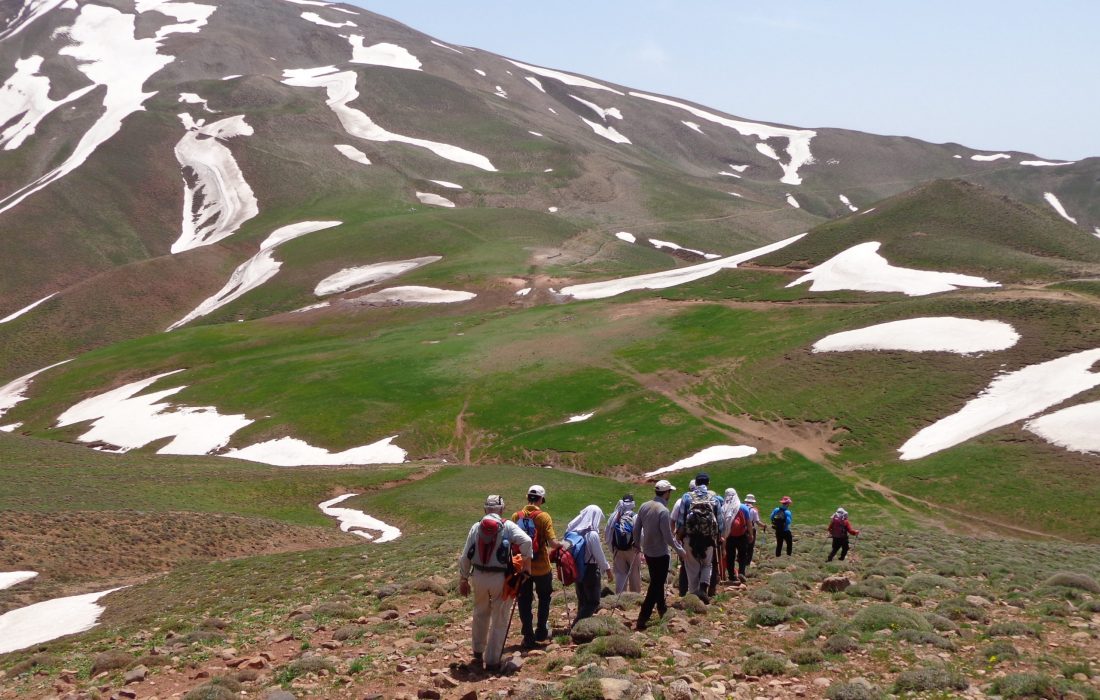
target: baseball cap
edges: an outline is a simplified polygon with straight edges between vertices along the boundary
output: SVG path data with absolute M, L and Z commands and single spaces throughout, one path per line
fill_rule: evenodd
M 485 508 L 504 508 L 504 500 L 502 496 L 493 494 L 495 495 L 489 495 L 485 500 Z
M 748 494 L 745 499 L 746 504 L 747 503 L 756 503 L 756 499 L 754 495 L 752 494 Z
M 530 486 L 526 494 L 530 496 L 533 495 L 537 496 L 541 498 L 545 498 L 546 494 L 545 488 L 540 485 L 537 484 Z
M 628 493 L 623 496 L 621 500 L 625 503 L 633 503 L 635 499 L 634 498 L 633 494 Z
M 668 480 L 660 480 L 655 484 L 654 488 L 655 492 L 665 492 L 673 490 L 676 490 L 676 487 L 671 484 Z

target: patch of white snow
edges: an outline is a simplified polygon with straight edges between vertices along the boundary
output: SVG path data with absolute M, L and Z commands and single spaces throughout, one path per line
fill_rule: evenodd
M 1091 453 L 1100 453 L 1100 431 L 1096 430 L 1100 422 L 1100 402 L 1091 402 L 1060 410 L 1025 423 L 1024 428 L 1041 437 L 1048 442 L 1074 452 Z
M 1024 160 L 1019 163 L 1021 165 L 1035 167 L 1047 167 L 1071 165 L 1076 163 L 1076 161 L 1060 162 L 1053 162 L 1041 160 Z
M 435 40 L 431 40 L 431 44 L 442 48 L 459 54 L 463 54 L 464 52 L 460 50 L 444 44 Z
M 332 22 L 324 19 L 314 12 L 304 12 L 300 14 L 302 18 L 312 23 L 325 27 L 335 28 L 352 27 L 357 27 L 356 23 L 349 20 L 341 23 Z
M 514 295 L 523 297 L 528 296 L 531 292 L 533 288 L 528 287 L 518 290 Z
M 401 536 L 401 531 L 397 528 L 389 525 L 358 510 L 346 508 L 336 508 L 335 506 L 359 494 L 350 493 L 324 502 L 318 506 L 325 514 L 338 519 L 342 531 L 361 536 L 376 543 L 382 543 L 394 540 Z M 370 533 L 378 533 L 377 539 Z
M 574 95 L 570 95 L 571 98 L 579 102 L 587 107 L 597 114 L 602 120 L 607 121 L 608 118 L 612 118 L 622 120 L 623 116 L 618 108 L 603 108 L 593 102 L 584 99 Z
M 972 155 L 970 159 L 974 161 L 985 162 L 995 161 L 1001 159 L 1010 159 L 1011 157 L 1009 154 L 1001 153 L 984 155 L 980 154 Z
M 416 192 L 416 195 L 419 201 L 424 204 L 429 205 L 448 208 L 453 208 L 456 206 L 454 202 L 442 196 L 432 193 Z
M 620 95 L 624 93 L 609 87 L 581 77 L 550 69 L 542 68 L 518 62 L 510 59 L 506 59 L 509 63 L 540 76 L 557 80 L 567 85 L 578 87 L 585 87 L 594 89 L 608 91 Z
M 461 190 L 464 188 L 460 185 L 452 182 L 440 180 L 431 180 L 429 181 L 446 188 L 453 189 Z
M 688 121 L 682 121 L 683 124 L 697 133 L 705 135 L 701 128 L 699 124 L 694 122 Z
M 355 298 L 353 301 L 364 303 L 425 303 L 429 304 L 444 303 L 456 303 L 470 300 L 476 297 L 476 293 L 452 290 L 446 290 L 421 286 L 402 286 L 390 288 Z
M 31 311 L 38 306 L 57 295 L 57 291 L 21 309 L 16 311 L 0 320 L 0 324 L 7 323 Z
M 48 370 L 66 363 L 72 360 L 65 360 L 32 372 L 15 379 L 0 388 L 0 418 L 13 407 L 26 399 L 25 393 L 29 387 L 31 380 L 38 375 Z
M 13 610 L 0 616 L 0 654 L 8 653 L 54 640 L 66 636 L 86 631 L 96 626 L 105 608 L 97 603 L 102 598 L 120 589 L 116 588 L 104 591 L 49 600 Z
M 395 435 L 370 444 L 334 453 L 322 448 L 313 446 L 299 439 L 287 437 L 262 442 L 244 448 L 228 450 L 223 456 L 278 466 L 360 465 L 401 463 L 405 461 L 407 452 L 391 442 L 398 436 Z
M 16 585 L 30 580 L 39 575 L 34 571 L 12 571 L 10 572 L 0 572 L 0 590 L 10 588 Z
M 8 125 L 0 133 L 0 143 L 5 151 L 18 149 L 26 139 L 34 134 L 40 122 L 57 108 L 82 96 L 96 87 L 92 85 L 79 89 L 56 101 L 49 98 L 50 79 L 38 73 L 44 60 L 41 56 L 33 55 L 25 59 L 15 60 L 15 72 L 0 88 L 0 125 Z
M 839 198 L 842 203 L 849 208 L 850 212 L 855 212 L 859 211 L 859 208 L 852 204 L 848 197 L 843 194 L 838 194 Z
M 925 317 L 895 321 L 830 335 L 813 344 L 813 352 L 883 351 L 934 352 L 949 352 L 964 355 L 1005 350 L 1014 346 L 1020 339 L 1019 333 L 1009 324 L 995 320 L 979 320 L 950 317 Z
M 648 240 L 655 248 L 662 249 L 666 248 L 673 250 L 678 250 L 694 254 L 712 260 L 722 258 L 720 255 L 683 247 L 675 243 L 651 238 Z
M 383 66 L 417 71 L 421 70 L 421 62 L 405 48 L 391 43 L 379 43 L 368 47 L 364 46 L 364 37 L 359 35 L 348 36 L 353 52 L 351 63 Z
M 1077 225 L 1077 220 L 1069 215 L 1056 195 L 1050 192 L 1044 193 L 1044 198 L 1052 208 L 1054 208 L 1057 213 L 1070 222 Z
M 720 445 L 706 448 L 689 457 L 680 460 L 670 465 L 644 474 L 648 478 L 667 473 L 679 471 L 715 462 L 746 457 L 756 454 L 757 449 L 750 446 L 740 446 Z
M 793 208 L 800 209 L 801 207 L 799 203 L 791 193 L 786 193 L 786 199 L 787 203 Z
M 316 285 L 314 294 L 319 297 L 340 293 L 356 288 L 377 284 L 417 268 L 440 260 L 442 256 L 427 256 L 418 258 L 399 261 L 377 263 L 344 269 L 325 278 Z
M 624 232 L 617 232 L 615 235 L 617 239 L 630 243 L 636 243 L 636 236 L 631 233 L 623 231 Z
M 349 159 L 355 162 L 365 165 L 370 165 L 371 162 L 365 153 L 351 145 L 343 144 L 339 144 L 334 146 L 336 150 Z
M 526 76 L 525 79 L 538 90 L 543 93 L 546 93 L 546 91 L 539 80 L 532 76 Z
M 591 121 L 582 117 L 579 118 L 586 124 L 597 134 L 615 143 L 627 144 L 631 144 L 631 141 L 612 127 L 608 127 Z
M 588 420 L 594 416 L 594 412 L 589 412 L 591 413 L 580 414 L 572 416 L 565 421 L 565 424 L 569 424 L 583 422 Z

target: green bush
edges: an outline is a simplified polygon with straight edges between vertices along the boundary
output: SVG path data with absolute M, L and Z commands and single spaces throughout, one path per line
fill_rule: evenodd
M 967 620 L 984 623 L 988 618 L 986 611 L 981 607 L 968 602 L 961 597 L 941 602 L 936 609 L 936 613 L 956 621 Z
M 640 658 L 643 653 L 642 645 L 629 636 L 623 635 L 610 635 L 598 637 L 585 647 L 589 652 L 603 657 L 620 656 L 630 658 Z
M 905 629 L 896 632 L 896 638 L 902 640 L 915 644 L 929 645 L 938 648 L 946 650 L 955 650 L 955 644 L 951 641 L 933 632 Z
M 788 614 L 785 609 L 773 606 L 763 605 L 754 608 L 750 610 L 746 620 L 746 625 L 752 627 L 759 627 L 763 626 L 770 627 L 778 625 L 784 622 L 788 619 Z
M 955 590 L 956 586 L 954 582 L 949 579 L 939 575 L 919 573 L 910 576 L 906 579 L 902 586 L 903 591 L 910 593 L 922 592 L 931 589 L 939 588 L 947 590 Z
M 625 610 L 640 607 L 643 600 L 644 596 L 638 593 L 626 591 L 618 595 L 605 598 L 601 601 L 601 606 L 614 610 Z
M 614 635 L 628 635 L 628 629 L 616 619 L 608 616 L 594 616 L 580 620 L 575 624 L 570 632 L 570 636 L 573 642 L 579 644 L 587 643 L 599 637 Z
M 339 641 L 346 641 L 360 638 L 364 635 L 366 630 L 362 626 L 356 625 L 345 625 L 336 629 L 333 633 L 333 639 Z
M 834 634 L 827 639 L 823 645 L 823 649 L 825 653 L 837 655 L 844 654 L 854 651 L 859 648 L 859 644 L 851 637 L 845 634 Z
M 925 613 L 924 617 L 932 625 L 934 629 L 941 632 L 948 631 L 958 631 L 958 625 L 948 618 L 936 613 Z
M 810 665 L 820 663 L 824 660 L 824 654 L 818 648 L 810 646 L 811 647 L 800 647 L 796 648 L 790 652 L 790 660 L 799 665 Z
M 47 653 L 37 653 L 26 659 L 13 665 L 8 671 L 8 676 L 13 678 L 33 670 L 47 668 L 57 665 L 59 661 L 58 657 Z
M 1040 631 L 1036 626 L 1016 621 L 992 623 L 985 634 L 990 637 L 999 637 L 1026 636 L 1036 638 L 1040 638 Z
M 937 665 L 905 670 L 896 679 L 892 691 L 896 693 L 909 692 L 921 692 L 943 690 L 964 690 L 969 687 L 969 683 L 962 674 L 946 667 Z
M 852 618 L 851 627 L 857 630 L 867 632 L 873 632 L 885 629 L 897 630 L 904 629 L 931 631 L 933 627 L 924 617 L 917 613 L 906 609 L 887 604 L 876 604 L 862 609 Z
M 760 653 L 749 658 L 742 664 L 742 672 L 752 676 L 783 675 L 786 671 L 787 667 L 787 663 L 786 659 L 780 656 L 768 653 Z
M 90 674 L 94 676 L 102 672 L 123 669 L 129 667 L 134 660 L 135 657 L 129 653 L 117 650 L 110 650 L 98 654 L 94 657 Z
M 192 690 L 183 696 L 183 700 L 236 700 L 239 696 L 233 691 L 223 686 L 212 684 L 206 684 Z
M 347 619 L 358 617 L 358 612 L 352 608 L 349 604 L 342 602 L 327 602 L 316 605 L 313 611 L 313 616 L 329 617 Z
M 571 679 L 564 684 L 561 696 L 563 700 L 602 700 L 604 696 L 602 688 L 597 678 L 587 675 Z
M 871 566 L 871 573 L 886 576 L 905 576 L 907 572 L 907 562 L 897 557 L 889 556 L 880 559 Z
M 1060 696 L 1052 678 L 1045 674 L 1037 673 L 1014 673 L 994 680 L 992 688 L 993 693 L 1009 700 L 1013 698 L 1047 698 L 1053 700 L 1057 700 Z
M 1009 640 L 996 640 L 984 646 L 979 655 L 979 662 L 991 665 L 995 665 L 1003 661 L 1010 660 L 1016 660 L 1020 658 L 1020 654 L 1014 645 Z
M 891 601 L 891 595 L 882 582 L 878 581 L 868 581 L 855 584 L 846 589 L 846 593 L 850 596 L 857 597 L 869 598 L 885 602 Z
M 825 696 L 830 700 L 880 700 L 884 697 L 884 693 L 878 688 L 872 685 L 857 683 L 834 683 L 827 688 Z
M 1078 674 L 1082 674 L 1087 677 L 1091 678 L 1095 675 L 1094 671 L 1089 662 L 1086 660 L 1077 662 L 1063 664 L 1060 669 L 1061 674 L 1067 678 L 1071 678 Z
M 1095 579 L 1083 573 L 1067 572 L 1061 572 L 1055 574 L 1046 580 L 1044 585 L 1078 589 L 1094 593 L 1100 593 L 1100 586 Z
M 1062 600 L 1046 600 L 1040 602 L 1033 607 L 1031 611 L 1043 617 L 1068 617 L 1071 613 L 1071 609 L 1068 603 Z
M 819 605 L 807 604 L 800 604 L 791 606 L 787 610 L 787 618 L 790 620 L 804 620 L 808 622 L 812 622 L 831 618 L 832 614 L 829 610 Z

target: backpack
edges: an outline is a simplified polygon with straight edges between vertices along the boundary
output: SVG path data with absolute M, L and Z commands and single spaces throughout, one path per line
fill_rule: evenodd
M 742 505 L 737 510 L 730 527 L 729 537 L 740 537 L 746 535 L 749 531 L 749 524 L 750 520 L 746 506 Z
M 586 538 L 582 534 L 575 532 L 566 532 L 563 538 L 564 542 L 562 547 L 554 551 L 554 558 L 558 566 L 558 576 L 563 585 L 570 585 L 583 578 L 585 571 Z
M 513 519 L 516 523 L 532 540 L 532 556 L 537 559 L 540 554 L 543 544 L 538 536 L 538 531 L 535 518 L 543 512 L 537 508 L 530 512 L 523 510 L 516 512 Z
M 634 540 L 634 529 L 636 514 L 632 511 L 621 514 L 613 531 L 611 545 L 614 550 L 623 551 L 627 551 L 633 548 Z
M 467 553 L 467 558 L 471 560 L 474 568 L 483 571 L 508 572 L 512 565 L 510 544 L 506 536 L 503 522 L 497 518 L 487 514 L 478 524 L 477 537 Z
M 710 494 L 700 494 L 695 492 L 686 495 L 690 500 L 689 509 L 685 519 L 685 536 L 696 540 L 711 541 L 718 539 L 718 525 L 714 510 L 714 502 Z
M 771 521 L 773 528 L 777 533 L 785 531 L 787 528 L 786 512 L 781 508 L 777 508 L 772 514 Z
M 848 533 L 847 527 L 844 520 L 834 516 L 831 521 L 829 527 L 829 534 L 835 538 L 845 537 Z

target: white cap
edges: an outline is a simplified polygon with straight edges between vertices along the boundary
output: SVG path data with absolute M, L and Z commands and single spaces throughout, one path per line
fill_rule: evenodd
M 668 480 L 661 480 L 656 483 L 654 488 L 655 492 L 665 492 L 673 490 L 676 490 L 676 487 L 671 484 Z
M 486 509 L 495 508 L 504 508 L 504 500 L 502 496 L 493 494 L 486 497 L 484 506 Z
M 533 495 L 541 498 L 545 498 L 546 492 L 545 488 L 543 486 L 535 484 L 528 489 L 527 494 L 529 496 Z

